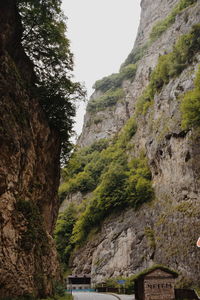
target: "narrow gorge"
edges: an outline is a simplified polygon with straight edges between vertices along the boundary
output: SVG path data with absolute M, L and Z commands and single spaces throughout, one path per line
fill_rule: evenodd
M 91 276 L 93 286 L 118 278 L 129 280 L 136 274 L 155 265 L 160 265 L 177 271 L 180 275 L 176 281 L 176 288 L 200 288 L 199 249 L 196 244 L 200 234 L 200 36 L 200 0 L 142 0 L 140 24 L 133 49 L 117 72 L 94 82 L 94 91 L 87 104 L 82 132 L 74 148 L 71 141 L 75 111 L 75 101 L 85 98 L 85 90 L 81 84 L 72 80 L 73 58 L 67 36 L 66 20 L 61 7 L 62 0 L 0 0 L 0 7 L 0 212 L 0 300 L 17 300 L 60 299 L 58 295 L 73 298 L 65 293 L 64 278 L 71 274 Z M 124 35 L 132 35 L 131 29 Z
M 88 103 L 82 133 L 78 140 L 77 149 L 73 154 L 66 168 L 62 170 L 63 181 L 59 190 L 59 196 L 62 202 L 60 209 L 61 214 L 57 226 L 56 235 L 57 245 L 63 263 L 74 274 L 91 274 L 94 283 L 104 282 L 106 278 L 128 277 L 156 264 L 165 265 L 178 271 L 180 275 L 177 287 L 199 286 L 200 278 L 199 249 L 195 246 L 199 236 L 200 214 L 200 153 L 199 149 L 200 141 L 199 129 L 200 125 L 199 111 L 200 89 L 200 1 L 184 0 L 141 0 L 141 20 L 133 50 L 121 66 L 119 73 L 113 74 L 98 81 L 94 85 L 95 90 Z M 68 242 L 66 246 L 61 243 L 63 233 Z

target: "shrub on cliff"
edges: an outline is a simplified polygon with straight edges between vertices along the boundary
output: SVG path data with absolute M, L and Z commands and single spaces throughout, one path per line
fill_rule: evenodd
M 105 92 L 109 90 L 114 89 L 121 87 L 123 80 L 129 79 L 134 79 L 136 73 L 137 67 L 135 64 L 131 63 L 121 68 L 119 73 L 115 73 L 109 76 L 105 77 L 100 80 L 96 81 L 93 87 L 95 90 L 99 90 L 103 92 Z
M 150 201 L 153 197 L 153 191 L 151 183 L 151 174 L 148 167 L 147 162 L 143 155 L 140 157 L 129 162 L 127 155 L 132 138 L 136 132 L 137 128 L 134 118 L 130 118 L 119 134 L 114 137 L 109 143 L 104 140 L 96 142 L 89 147 L 86 147 L 76 152 L 72 155 L 71 162 L 69 160 L 69 170 L 66 174 L 65 178 L 66 182 L 61 185 L 60 192 L 66 196 L 68 193 L 78 191 L 85 192 L 92 191 L 91 196 L 83 203 L 85 205 L 79 213 L 79 217 L 74 225 L 72 237 L 70 240 L 71 245 L 76 246 L 86 239 L 92 229 L 99 226 L 105 218 L 114 212 L 131 207 L 137 209 L 145 202 Z M 80 184 L 80 177 L 84 181 L 84 185 Z M 73 171 L 73 165 L 75 171 Z
M 124 92 L 122 88 L 117 88 L 119 89 L 109 90 L 104 94 L 100 97 L 96 99 L 89 101 L 87 108 L 87 111 L 91 112 L 95 112 L 106 109 L 108 107 L 114 106 L 118 101 L 123 99 L 124 97 Z
M 65 213 L 60 214 L 58 219 L 57 222 L 55 233 L 54 233 L 56 244 L 57 249 L 60 256 L 61 261 L 64 266 L 67 266 L 70 254 L 72 249 L 72 245 L 70 244 L 70 240 L 74 225 L 76 221 L 77 215 L 75 207 L 74 207 L 72 203 L 64 212 Z
M 155 24 L 150 34 L 150 40 L 153 41 L 157 40 L 175 21 L 177 15 L 186 8 L 191 5 L 197 2 L 197 0 L 180 0 L 178 4 L 176 5 L 172 11 L 165 19 L 160 21 Z
M 91 146 L 83 148 L 74 152 L 71 157 L 67 164 L 66 168 L 62 169 L 62 177 L 65 182 L 60 186 L 59 191 L 59 196 L 62 201 L 69 193 L 73 193 L 77 191 L 86 192 L 93 190 L 96 186 L 102 170 L 105 166 L 106 162 L 104 158 L 100 159 L 100 153 L 108 147 L 108 140 L 102 139 L 101 140 L 94 142 Z
M 128 143 L 135 134 L 137 130 L 137 124 L 134 117 L 131 117 L 126 123 L 122 129 L 120 135 L 118 137 L 118 144 L 122 145 L 120 146 L 123 147 L 123 145 L 126 149 Z
M 174 46 L 172 52 L 163 55 L 159 57 L 157 65 L 151 75 L 149 84 L 138 101 L 137 106 L 137 114 L 145 114 L 148 108 L 151 104 L 154 98 L 155 93 L 160 91 L 162 89 L 163 85 L 168 83 L 170 79 L 171 79 L 177 76 L 192 62 L 194 58 L 196 53 L 198 53 L 200 46 L 200 24 L 197 24 L 192 27 L 192 30 L 188 34 L 182 35 Z
M 199 127 L 200 125 L 200 67 L 199 67 L 195 80 L 195 86 L 193 90 L 186 93 L 183 98 L 182 101 L 181 105 L 182 119 L 182 125 L 183 129 L 186 129 L 192 127 Z
M 144 203 L 151 200 L 153 197 L 153 191 L 151 181 L 151 174 L 148 168 L 146 160 L 142 157 L 134 160 L 135 161 L 129 164 L 128 163 L 126 155 L 124 153 L 118 161 L 113 160 L 106 171 L 102 174 L 100 183 L 93 193 L 93 195 L 88 204 L 84 212 L 80 216 L 74 227 L 71 242 L 73 244 L 78 245 L 86 239 L 92 228 L 99 226 L 106 217 L 115 212 L 123 210 L 129 207 L 138 208 Z
M 180 37 L 174 47 L 172 52 L 168 54 L 159 57 L 158 63 L 155 69 L 152 73 L 150 81 L 150 85 L 155 92 L 160 90 L 164 84 L 168 83 L 170 79 L 178 75 L 190 64 L 193 59 L 195 54 L 199 51 L 200 43 L 200 24 L 195 24 L 192 28 L 191 32 Z
M 178 4 L 174 7 L 169 15 L 163 20 L 157 22 L 153 27 L 150 33 L 150 37 L 149 41 L 145 43 L 142 47 L 134 48 L 128 56 L 125 61 L 122 65 L 122 68 L 130 64 L 134 64 L 136 63 L 145 55 L 146 51 L 152 44 L 154 42 L 175 22 L 176 18 L 176 16 L 188 7 L 196 3 L 198 1 L 196 0 L 180 0 Z
M 128 65 L 121 68 L 120 72 L 122 80 L 129 79 L 129 80 L 133 80 L 135 77 L 135 73 L 136 75 L 137 68 L 136 64 L 128 64 Z
M 132 64 L 136 64 L 144 55 L 148 47 L 148 43 L 143 46 L 136 48 L 133 49 L 126 59 L 125 62 L 121 65 L 121 69 L 131 64 L 132 66 Z
M 97 80 L 93 86 L 94 89 L 97 90 L 102 90 L 100 91 L 105 92 L 111 89 L 113 89 L 117 88 L 121 86 L 121 79 L 119 75 L 119 73 L 115 73 L 108 76 L 107 76 L 99 80 Z
M 103 79 L 96 81 L 93 87 L 95 90 L 103 92 L 103 94 L 99 97 L 88 102 L 87 109 L 88 112 L 97 112 L 103 110 L 104 110 L 108 107 L 115 106 L 118 101 L 123 99 L 124 97 L 124 92 L 122 88 L 122 84 L 124 80 L 133 80 L 135 77 L 137 69 L 137 66 L 134 64 L 129 64 L 129 65 L 122 67 L 119 72 L 103 78 Z
M 110 146 L 108 140 L 102 139 L 93 143 L 91 146 L 83 148 L 74 152 L 71 157 L 67 164 L 66 168 L 62 169 L 62 177 L 64 180 L 59 189 L 59 194 L 61 201 L 69 194 L 79 191 L 83 193 L 93 191 L 99 183 L 101 176 L 108 167 L 112 161 L 121 161 L 123 157 L 126 147 L 132 137 L 135 133 L 137 128 L 134 118 L 130 118 L 127 123 L 121 131 L 120 135 L 116 139 L 116 141 L 110 141 Z
M 95 153 L 100 152 L 108 147 L 108 140 L 104 139 L 100 139 L 92 144 L 90 146 L 79 149 L 75 149 L 75 150 L 72 154 L 69 161 L 68 161 L 66 166 L 62 171 L 62 178 L 66 181 L 71 178 L 75 175 L 84 170 L 85 166 L 92 160 L 95 155 Z
M 138 208 L 142 204 L 148 201 L 152 198 L 153 194 L 153 191 L 151 181 L 151 173 L 148 167 L 147 162 L 144 158 L 141 157 L 140 159 L 133 159 L 129 164 L 129 169 L 127 185 L 126 190 L 127 188 L 127 194 L 129 201 L 129 205 L 135 208 Z

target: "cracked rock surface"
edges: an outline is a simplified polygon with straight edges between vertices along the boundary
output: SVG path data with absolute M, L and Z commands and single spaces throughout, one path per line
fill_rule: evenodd
M 58 210 L 58 201 L 56 193 L 59 182 L 59 141 L 57 135 L 49 128 L 44 115 L 37 100 L 32 98 L 27 87 L 33 81 L 33 66 L 25 54 L 20 44 L 21 28 L 19 17 L 17 13 L 14 0 L 1 0 L 0 5 L 0 104 L 1 109 L 0 120 L 0 245 L 0 299 L 25 295 L 33 295 L 43 297 L 52 294 L 53 282 L 60 278 L 60 271 L 54 242 L 51 236 Z
M 199 251 L 195 244 L 199 236 L 200 214 L 200 138 L 198 130 L 183 131 L 181 127 L 180 102 L 179 96 L 192 89 L 197 68 L 200 62 L 200 55 L 197 54 L 193 63 L 186 68 L 177 78 L 171 79 L 169 83 L 163 87 L 161 92 L 155 95 L 154 103 L 145 116 L 140 116 L 137 121 L 138 130 L 132 140 L 134 147 L 129 153 L 130 159 L 139 155 L 141 151 L 145 151 L 152 174 L 153 185 L 155 192 L 155 199 L 152 203 L 146 204 L 137 211 L 130 209 L 119 214 L 111 216 L 105 220 L 98 234 L 85 243 L 84 247 L 74 253 L 71 259 L 71 266 L 74 273 L 91 273 L 95 282 L 100 282 L 109 277 L 132 275 L 155 263 L 163 264 L 175 269 L 179 272 L 182 283 L 192 283 L 197 285 L 200 281 Z M 81 146 L 89 145 L 97 139 L 104 137 L 108 138 L 113 136 L 128 118 L 127 108 L 130 116 L 134 113 L 136 101 L 149 82 L 149 70 L 156 66 L 159 56 L 172 50 L 174 44 L 180 36 L 190 31 L 192 26 L 200 22 L 200 3 L 198 0 L 196 4 L 187 8 L 177 15 L 175 22 L 151 45 L 138 63 L 136 75 L 133 82 L 125 81 L 123 85 L 126 95 L 125 99 L 126 105 L 119 103 L 113 108 L 98 112 L 98 115 L 102 114 L 104 120 L 96 126 L 93 121 L 96 114 L 86 113 L 83 131 L 78 142 Z M 135 45 L 135 49 L 144 45 L 147 41 L 152 28 L 158 20 L 164 19 L 179 1 L 175 0 L 144 0 L 140 3 L 142 8 L 141 20 Z M 77 201 L 80 202 L 80 192 Z M 91 98 L 99 96 L 95 94 Z M 76 194 L 73 199 L 76 201 Z

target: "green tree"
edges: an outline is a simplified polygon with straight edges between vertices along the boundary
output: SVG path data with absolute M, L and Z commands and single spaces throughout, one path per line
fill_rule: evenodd
M 61 9 L 61 0 L 18 0 L 18 8 L 22 19 L 23 31 L 22 44 L 27 54 L 33 62 L 37 80 L 34 84 L 34 94 L 38 97 L 45 112 L 48 118 L 50 126 L 56 129 L 60 133 L 62 150 L 66 155 L 70 148 L 69 138 L 72 134 L 73 118 L 75 115 L 75 106 L 73 100 L 82 98 L 85 94 L 80 84 L 73 82 L 71 72 L 73 68 L 73 58 L 70 49 L 70 43 L 66 36 L 66 19 Z
M 57 221 L 55 233 L 55 239 L 58 252 L 60 256 L 61 261 L 64 266 L 66 266 L 68 262 L 72 248 L 72 246 L 70 242 L 70 240 L 74 225 L 76 221 L 76 211 L 73 205 L 71 205 L 63 212 L 65 213 L 60 214 L 58 219 Z

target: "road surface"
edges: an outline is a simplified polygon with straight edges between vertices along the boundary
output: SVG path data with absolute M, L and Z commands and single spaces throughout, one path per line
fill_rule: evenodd
M 74 300 L 116 300 L 118 299 L 114 296 L 106 294 L 95 293 L 89 292 L 90 293 L 86 292 L 73 292 Z
M 120 298 L 122 300 L 133 300 L 135 299 L 133 295 L 118 295 L 117 294 L 118 298 L 112 295 L 106 294 L 95 293 L 89 292 L 73 292 L 74 300 L 116 300 Z
M 133 295 L 118 295 L 118 297 L 122 300 L 135 300 L 135 296 Z

